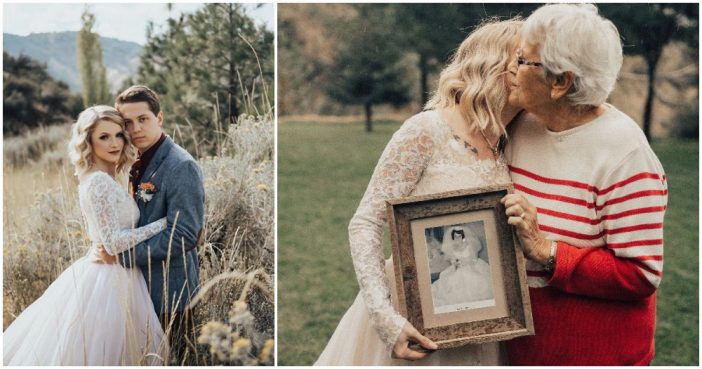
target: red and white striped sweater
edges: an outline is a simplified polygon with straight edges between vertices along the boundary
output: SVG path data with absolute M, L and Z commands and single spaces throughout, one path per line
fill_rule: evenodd
M 551 132 L 528 115 L 513 127 L 506 153 L 515 189 L 537 207 L 540 230 L 550 239 L 558 241 L 555 270 L 552 275 L 546 273 L 540 265 L 528 261 L 527 270 L 536 335 L 509 341 L 507 345 L 511 365 L 646 365 L 652 360 L 654 353 L 655 311 L 655 292 L 661 280 L 663 261 L 663 222 L 668 193 L 664 171 L 638 125 L 622 112 L 608 105 L 608 110 L 593 122 L 562 132 Z

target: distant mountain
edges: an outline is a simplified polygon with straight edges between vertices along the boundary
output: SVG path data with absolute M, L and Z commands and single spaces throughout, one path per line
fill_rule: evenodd
M 27 36 L 21 36 L 5 33 L 3 34 L 4 40 L 3 50 L 16 57 L 22 54 L 47 64 L 49 74 L 56 79 L 66 82 L 73 91 L 81 91 L 81 86 L 77 63 L 76 40 L 78 32 L 67 32 L 43 33 L 33 33 Z M 123 80 L 136 73 L 142 46 L 136 43 L 105 37 L 100 37 L 101 46 L 103 51 L 103 61 L 107 70 L 107 79 L 111 89 L 114 92 L 121 87 Z

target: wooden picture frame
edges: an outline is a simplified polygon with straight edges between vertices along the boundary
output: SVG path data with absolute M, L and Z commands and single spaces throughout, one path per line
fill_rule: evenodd
M 418 331 L 435 342 L 442 349 L 471 344 L 505 340 L 534 333 L 528 287 L 526 282 L 525 259 L 512 228 L 507 222 L 504 205 L 499 200 L 512 191 L 511 184 L 389 200 L 387 206 L 399 310 Z

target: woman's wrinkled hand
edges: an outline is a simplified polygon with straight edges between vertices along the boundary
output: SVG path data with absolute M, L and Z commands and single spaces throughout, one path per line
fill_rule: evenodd
M 501 199 L 501 203 L 505 206 L 509 224 L 513 226 L 518 237 L 522 248 L 527 258 L 544 265 L 547 263 L 550 251 L 550 243 L 539 230 L 538 222 L 537 209 L 522 194 L 509 194 Z
M 401 331 L 393 348 L 392 357 L 398 359 L 410 360 L 413 361 L 422 359 L 431 353 L 431 351 L 438 349 L 438 346 L 433 341 L 422 335 L 408 322 L 406 322 Z M 415 350 L 410 347 L 414 342 L 429 352 Z

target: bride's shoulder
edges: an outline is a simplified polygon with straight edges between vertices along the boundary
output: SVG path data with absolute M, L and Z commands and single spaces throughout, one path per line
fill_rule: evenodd
M 427 127 L 425 128 L 433 127 L 441 123 L 441 118 L 439 114 L 436 110 L 425 110 L 414 115 L 407 119 L 402 125 L 414 126 Z
M 79 187 L 84 188 L 104 188 L 112 185 L 115 181 L 110 175 L 103 171 L 96 170 L 96 171 L 84 174 L 79 180 Z
M 407 119 L 402 125 L 398 131 L 401 134 L 409 134 L 433 137 L 440 128 L 441 122 L 441 118 L 435 110 L 427 110 L 416 114 Z

